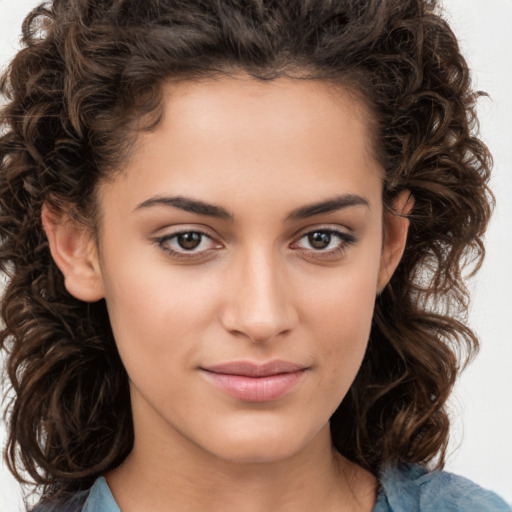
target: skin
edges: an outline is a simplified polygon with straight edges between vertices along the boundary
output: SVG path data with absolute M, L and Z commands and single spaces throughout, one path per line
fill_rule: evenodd
M 376 478 L 332 450 L 328 421 L 356 377 L 367 345 L 376 294 L 389 280 L 402 255 L 407 233 L 407 219 L 382 213 L 382 170 L 371 151 L 370 115 L 361 100 L 324 82 L 280 79 L 264 83 L 242 76 L 198 82 L 184 82 L 166 87 L 165 120 L 152 132 L 141 135 L 127 164 L 109 181 L 99 185 L 99 249 L 91 232 L 66 216 L 44 208 L 43 219 L 53 256 L 64 274 L 68 291 L 85 302 L 105 298 L 119 352 L 129 375 L 135 433 L 135 448 L 122 465 L 106 476 L 113 493 L 123 512 L 172 510 L 189 511 L 242 511 L 371 510 L 376 500 Z M 274 360 L 293 362 L 304 369 L 297 384 L 285 396 L 259 403 L 231 397 L 211 384 L 204 369 L 217 364 L 242 360 L 260 364 Z M 184 197 L 223 208 L 232 219 L 181 210 L 167 198 Z M 307 206 L 340 197 L 354 204 L 301 218 L 289 216 Z M 195 249 L 181 247 L 176 231 L 205 232 Z M 406 193 L 397 199 L 395 207 L 405 214 L 411 206 Z M 312 244 L 311 232 L 328 244 L 324 248 Z M 180 250 L 181 259 L 168 251 Z

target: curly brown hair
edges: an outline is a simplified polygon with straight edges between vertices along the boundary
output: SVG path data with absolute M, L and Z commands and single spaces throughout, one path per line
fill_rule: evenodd
M 95 478 L 120 464 L 133 447 L 133 432 L 127 376 L 115 346 L 104 301 L 90 304 L 75 299 L 66 291 L 62 275 L 52 259 L 41 221 L 42 204 L 67 209 L 79 219 L 95 223 L 95 187 L 125 160 L 138 132 L 156 127 L 162 115 L 162 85 L 170 79 L 189 80 L 220 73 L 245 72 L 263 81 L 287 75 L 335 81 L 358 91 L 372 111 L 377 126 L 376 153 L 385 171 L 384 206 L 391 210 L 394 196 L 406 189 L 414 196 L 408 240 L 402 261 L 388 285 L 377 298 L 368 349 L 357 378 L 330 421 L 333 443 L 341 453 L 376 474 L 383 463 L 393 461 L 443 464 L 449 429 L 446 402 L 458 373 L 478 347 L 476 336 L 464 323 L 468 297 L 462 274 L 478 269 L 484 254 L 482 239 L 494 202 L 487 186 L 492 157 L 476 135 L 475 102 L 481 94 L 472 89 L 468 68 L 452 31 L 441 16 L 435 0 L 144 0 L 54 0 L 35 9 L 23 22 L 23 47 L 1 78 L 0 92 L 8 100 L 0 115 L 0 268 L 10 278 L 3 297 L 0 343 L 8 353 L 7 370 L 15 395 L 9 407 L 9 437 L 7 452 L 10 468 L 21 482 L 25 470 L 47 497 L 60 498 L 90 486 Z

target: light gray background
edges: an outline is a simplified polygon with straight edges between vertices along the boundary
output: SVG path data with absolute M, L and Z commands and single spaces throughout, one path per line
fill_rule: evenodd
M 470 478 L 483 486 L 495 490 L 512 504 L 512 336 L 509 325 L 512 313 L 512 120 L 512 0 L 444 0 L 443 5 L 472 68 L 474 81 L 479 89 L 487 91 L 492 98 L 481 100 L 479 109 L 482 136 L 492 151 L 495 159 L 495 169 L 492 183 L 497 199 L 497 207 L 487 238 L 488 255 L 484 266 L 472 285 L 474 291 L 470 322 L 481 338 L 482 346 L 479 356 L 466 371 L 460 380 L 452 401 L 452 411 L 454 426 L 447 469 Z M 16 50 L 22 17 L 39 1 L 35 0 L 0 0 L 0 66 L 4 66 Z M 19 486 L 6 469 L 4 462 L 0 460 L 0 512 L 22 511 Z M 0 422 L 0 446 L 5 446 L 5 428 Z

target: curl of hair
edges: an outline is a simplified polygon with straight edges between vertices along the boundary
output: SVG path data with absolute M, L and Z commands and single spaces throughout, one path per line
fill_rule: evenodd
M 453 34 L 433 0 L 211 0 L 56 0 L 36 8 L 23 22 L 23 46 L 1 78 L 0 93 L 8 100 L 0 115 L 0 268 L 10 278 L 3 297 L 0 343 L 8 352 L 7 370 L 15 395 L 10 407 L 8 458 L 11 470 L 23 481 L 22 469 L 43 489 L 43 496 L 58 499 L 90 486 L 94 479 L 120 463 L 132 449 L 133 435 L 127 377 L 114 343 L 104 302 L 85 304 L 70 296 L 52 259 L 40 220 L 43 202 L 81 219 L 95 219 L 95 187 L 126 159 L 137 132 L 155 127 L 161 116 L 163 82 L 245 72 L 263 81 L 286 75 L 330 80 L 355 90 L 363 97 L 376 120 L 375 152 L 385 171 L 384 204 L 391 215 L 395 195 L 408 189 L 414 197 L 408 242 L 402 261 L 388 286 L 377 298 L 369 346 L 357 379 L 331 419 L 332 440 L 338 451 L 375 473 L 387 461 L 443 464 L 450 424 L 445 405 L 458 373 L 479 345 L 474 334 L 464 323 L 468 296 L 462 277 L 466 268 L 476 270 L 484 257 L 482 238 L 491 212 L 492 196 L 487 186 L 492 157 L 476 135 L 475 103 L 480 94 L 472 89 L 468 68 Z

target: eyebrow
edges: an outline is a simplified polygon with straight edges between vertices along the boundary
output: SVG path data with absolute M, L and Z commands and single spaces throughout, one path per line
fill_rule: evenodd
M 175 208 L 188 212 L 224 220 L 234 221 L 234 215 L 222 207 L 194 199 L 181 196 L 155 196 L 144 201 L 137 206 L 136 210 L 149 208 L 156 206 L 163 206 Z M 369 207 L 369 201 L 361 196 L 353 194 L 345 194 L 319 202 L 303 206 L 294 210 L 287 215 L 286 221 L 290 222 L 300 220 L 322 214 L 330 213 L 353 206 L 364 206 Z
M 352 194 L 346 194 L 326 200 L 301 207 L 294 210 L 287 216 L 286 221 L 296 221 L 311 217 L 316 215 L 329 213 L 353 206 L 364 206 L 369 207 L 370 205 L 368 200 L 358 195 Z
M 180 196 L 167 197 L 159 196 L 155 196 L 143 202 L 136 207 L 136 210 L 148 208 L 155 206 L 166 206 L 180 209 L 184 211 L 225 220 L 234 221 L 234 216 L 225 209 L 219 206 L 213 205 L 202 201 Z

